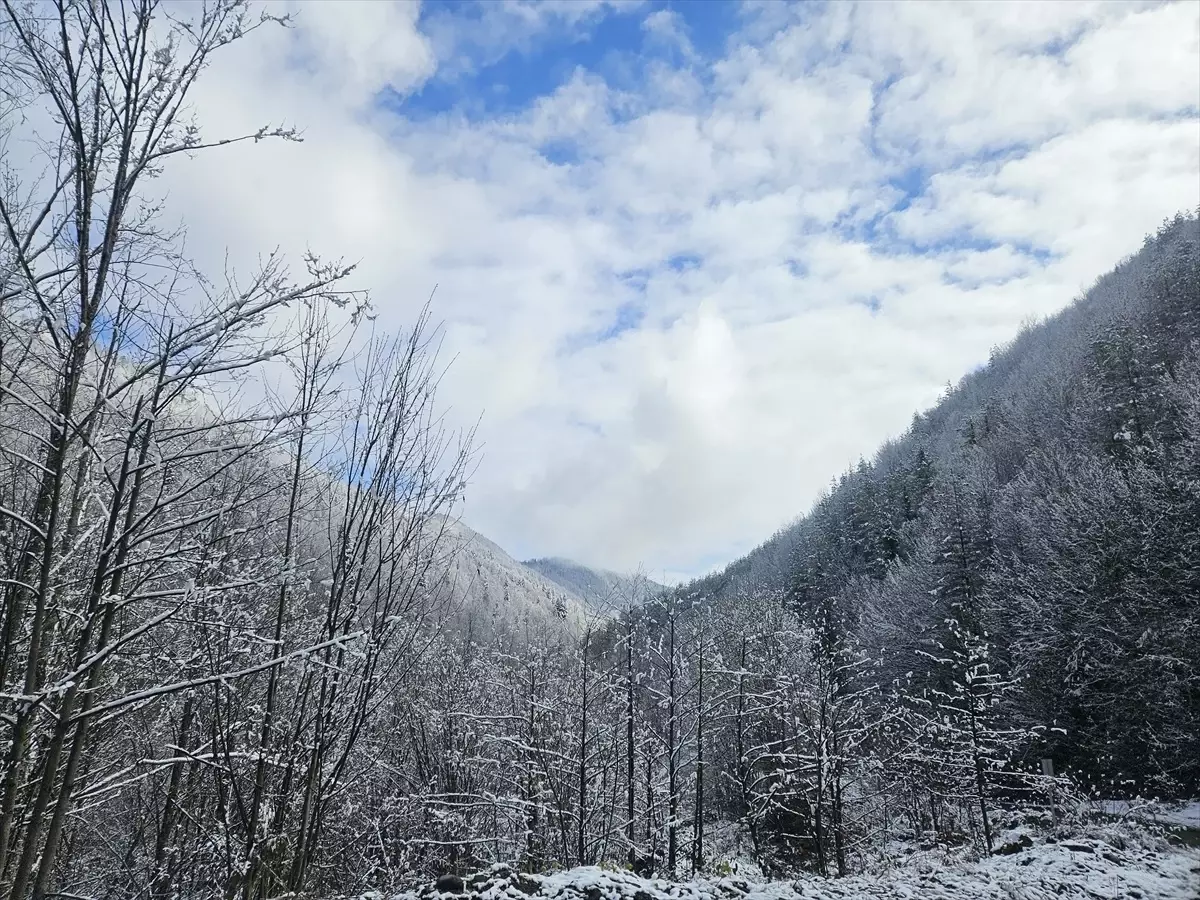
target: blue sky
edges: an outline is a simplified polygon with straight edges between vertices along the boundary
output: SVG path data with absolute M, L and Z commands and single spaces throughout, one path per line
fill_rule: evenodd
M 441 387 L 450 422 L 479 423 L 483 454 L 463 511 L 465 520 L 519 557 L 558 555 L 671 580 L 694 575 L 746 551 L 805 509 L 832 478 L 892 436 L 1031 317 L 1055 312 L 1130 251 L 1165 217 L 1200 204 L 1200 5 L 1114 2 L 827 4 L 490 0 L 480 3 L 306 2 L 276 4 L 296 14 L 293 26 L 237 47 L 204 77 L 198 102 L 207 130 L 234 132 L 281 120 L 304 129 L 304 144 L 239 148 L 164 180 L 197 248 L 215 261 L 275 246 L 361 260 L 356 283 L 372 292 L 380 327 L 402 328 L 434 286 L 451 366 Z
M 470 68 L 453 67 L 437 73 L 403 100 L 402 112 L 417 119 L 452 112 L 474 119 L 485 119 L 522 110 L 540 97 L 555 92 L 579 67 L 601 75 L 610 83 L 634 89 L 651 63 L 679 63 L 679 48 L 668 45 L 645 28 L 646 16 L 663 9 L 676 13 L 698 50 L 703 47 L 716 56 L 738 22 L 738 8 L 732 4 L 659 2 L 610 11 L 600 10 L 577 23 L 556 21 L 534 41 L 489 52 L 469 45 L 464 51 L 477 50 Z M 459 32 L 471 22 L 483 27 L 487 4 L 480 2 L 435 2 L 423 4 L 418 26 L 435 30 L 443 27 Z
M 382 109 L 416 123 L 450 116 L 481 124 L 522 114 L 543 98 L 554 94 L 581 71 L 601 77 L 607 85 L 629 95 L 627 108 L 614 111 L 617 122 L 638 114 L 638 92 L 658 68 L 684 67 L 703 84 L 711 83 L 711 70 L 763 10 L 753 5 L 716 2 L 649 2 L 596 7 L 574 19 L 551 16 L 533 38 L 505 46 L 490 46 L 484 38 L 496 4 L 482 0 L 439 0 L 422 4 L 417 27 L 454 42 L 448 61 L 415 89 L 401 93 L 387 87 L 376 100 Z M 889 227 L 889 215 L 905 210 L 928 189 L 935 167 L 905 164 L 884 180 L 895 192 L 887 208 L 866 219 L 851 217 L 833 224 L 843 235 L 887 250 L 934 255 L 957 251 L 983 252 L 1007 246 L 1002 242 L 962 228 L 929 240 L 905 237 Z M 568 167 L 580 164 L 579 148 L 567 139 L 539 143 L 536 149 L 547 163 Z M 644 306 L 635 302 L 622 303 L 612 324 L 593 333 L 604 339 L 615 337 L 644 318 Z M 1046 55 L 1060 58 L 1089 31 L 1086 22 L 1045 40 Z M 989 147 L 958 162 L 981 165 L 998 162 L 1028 151 L 1022 144 Z M 882 147 L 873 134 L 880 120 L 873 114 L 868 141 L 877 160 L 904 160 L 906 148 Z M 1055 255 L 1047 247 L 1009 243 L 1011 248 L 1043 266 Z M 827 42 L 813 56 L 811 65 L 849 53 L 845 40 Z M 665 261 L 668 267 L 681 270 L 703 264 L 695 253 L 677 253 Z M 802 24 L 821 4 L 812 3 L 807 10 L 793 6 L 786 17 Z M 899 76 L 886 75 L 873 86 L 876 102 L 895 83 Z M 878 296 L 855 298 L 875 312 L 881 305 Z M 947 274 L 950 283 L 961 280 Z

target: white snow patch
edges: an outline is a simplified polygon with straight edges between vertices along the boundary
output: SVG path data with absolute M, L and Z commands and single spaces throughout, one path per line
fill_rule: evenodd
M 1097 802 L 1098 810 L 1101 814 L 1113 817 L 1174 827 L 1200 830 L 1200 800 L 1193 800 L 1185 803 L 1167 804 L 1155 801 L 1102 800 Z

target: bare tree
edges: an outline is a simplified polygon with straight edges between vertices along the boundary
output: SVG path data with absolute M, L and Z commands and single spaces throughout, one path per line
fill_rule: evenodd
M 65 0 L 33 9 L 5 0 L 0 18 L 0 109 L 28 111 L 23 131 L 6 119 L 0 141 L 38 149 L 23 171 L 6 164 L 0 194 L 0 506 L 4 566 L 0 664 L 5 750 L 0 776 L 0 883 L 11 898 L 44 897 L 54 884 L 73 811 L 120 803 L 151 784 L 157 812 L 130 806 L 137 825 L 116 869 L 131 873 L 143 856 L 148 880 L 161 895 L 185 871 L 171 852 L 182 823 L 220 819 L 225 892 L 236 883 L 248 898 L 306 882 L 332 807 L 360 774 L 357 746 L 389 683 L 417 655 L 436 593 L 429 587 L 445 517 L 462 490 L 470 458 L 469 439 L 444 429 L 433 402 L 440 371 L 428 309 L 400 340 L 373 339 L 364 353 L 357 398 L 319 456 L 314 416 L 342 391 L 340 363 L 324 318 L 331 308 L 357 322 L 364 298 L 339 288 L 350 267 L 307 258 L 307 277 L 295 283 L 274 255 L 247 279 L 205 277 L 180 253 L 178 236 L 157 227 L 158 206 L 141 191 L 144 180 L 178 158 L 235 141 L 295 137 L 281 128 L 207 141 L 184 113 L 190 91 L 214 53 L 264 24 L 236 0 L 168 10 L 152 0 L 116 5 Z M 272 408 L 245 388 L 284 363 L 295 369 L 296 397 Z M 122 722 L 145 734 L 165 733 L 172 752 L 130 751 Z M 234 683 L 264 698 L 260 707 L 231 702 Z M 286 826 L 295 840 L 280 876 L 277 844 Z M 325 548 L 316 553 L 316 521 L 324 521 Z M 328 585 L 311 580 L 322 565 L 330 576 Z M 313 734 L 297 753 L 295 736 Z M 296 787 L 299 810 L 286 801 Z

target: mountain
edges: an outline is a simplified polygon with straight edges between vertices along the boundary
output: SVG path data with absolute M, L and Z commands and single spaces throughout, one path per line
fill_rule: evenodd
M 443 522 L 445 529 L 444 583 L 452 605 L 460 616 L 477 625 L 487 624 L 493 631 L 524 623 L 541 624 L 566 621 L 568 634 L 577 630 L 589 616 L 613 614 L 632 600 L 639 603 L 661 590 L 663 586 L 644 578 L 591 568 L 569 560 L 549 558 L 519 562 L 492 541 L 457 520 L 449 519 Z
M 603 569 L 595 569 L 568 559 L 556 557 L 525 560 L 523 565 L 553 582 L 596 609 L 607 607 L 625 607 L 631 602 L 639 603 L 648 597 L 664 589 L 664 586 L 641 576 L 630 576 Z
M 582 624 L 590 610 L 588 603 L 570 588 L 517 561 L 495 543 L 455 519 L 446 522 L 447 559 L 444 578 L 458 613 L 475 623 L 487 623 L 492 626 L 513 625 L 531 621 L 541 623 L 564 620 L 573 628 Z
M 1027 758 L 1048 757 L 1090 790 L 1190 797 L 1200 790 L 1200 582 L 1200 219 L 1180 214 L 1060 314 L 1026 328 L 926 412 L 916 415 L 908 431 L 846 474 L 804 516 L 725 569 L 680 588 L 681 595 L 706 598 L 732 611 L 772 599 L 819 633 L 828 652 L 871 661 L 871 685 L 900 710 L 944 706 L 945 722 L 986 709 L 998 743 L 1022 733 Z M 1018 760 L 1012 747 L 986 752 Z

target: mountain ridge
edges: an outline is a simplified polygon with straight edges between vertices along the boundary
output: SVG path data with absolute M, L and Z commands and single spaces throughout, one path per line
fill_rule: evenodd
M 632 602 L 641 602 L 664 587 L 643 577 L 624 575 L 608 570 L 592 568 L 576 561 L 555 557 L 519 561 L 491 539 L 457 519 L 446 519 L 445 524 L 449 547 L 444 577 L 453 599 L 463 614 L 473 619 L 481 618 L 497 626 L 528 620 L 565 620 L 572 628 L 581 627 L 583 622 L 597 615 L 610 615 Z
M 542 575 L 582 599 L 595 609 L 623 607 L 633 603 L 638 603 L 666 588 L 641 574 L 626 575 L 610 570 L 591 567 L 565 557 L 540 557 L 522 561 L 522 565 Z
M 1200 780 L 1191 742 L 1200 724 L 1200 660 L 1195 639 L 1200 597 L 1200 212 L 1177 215 L 1058 314 L 1026 327 L 982 368 L 968 373 L 933 407 L 914 416 L 910 429 L 843 474 L 808 512 L 726 567 L 680 587 L 678 595 L 734 609 L 771 598 L 838 646 L 873 660 L 889 690 L 935 693 L 962 676 L 968 655 L 990 660 L 1009 721 L 1037 736 L 1033 750 L 1095 787 L 1117 783 L 1170 796 L 1192 796 Z M 928 647 L 959 647 L 931 657 Z

